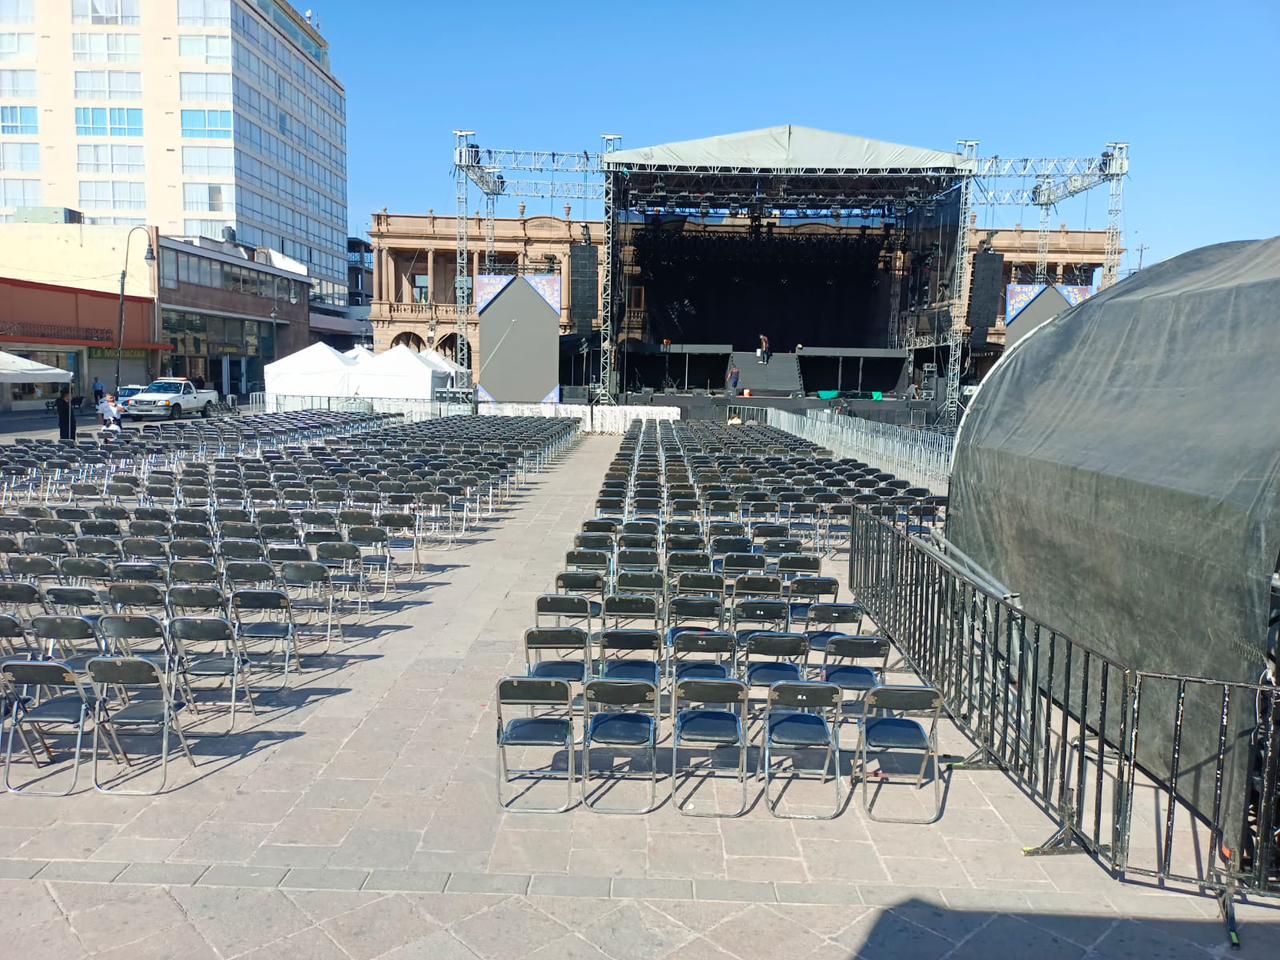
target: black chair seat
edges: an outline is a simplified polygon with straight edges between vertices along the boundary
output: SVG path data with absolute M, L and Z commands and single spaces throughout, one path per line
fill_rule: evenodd
M 165 718 L 165 703 L 161 700 L 136 700 L 110 713 L 110 720 L 113 724 L 138 726 L 153 725 L 163 723 Z M 185 701 L 178 700 L 173 703 L 173 710 L 175 714 L 185 707 Z
M 736 714 L 730 711 L 708 709 L 682 710 L 676 719 L 675 734 L 677 742 L 692 743 L 738 744 L 742 738 L 742 730 Z
M 784 746 L 804 747 L 827 746 L 831 740 L 830 728 L 825 719 L 817 714 L 798 713 L 775 713 L 769 717 L 768 730 L 768 737 L 773 744 Z
M 36 723 L 78 723 L 81 717 L 81 713 L 84 702 L 79 696 L 61 696 L 46 701 L 28 709 L 23 714 L 23 720 Z
M 660 682 L 660 668 L 657 663 L 646 661 L 636 661 L 620 660 L 607 663 L 601 673 L 603 679 L 614 680 L 643 681 L 658 686 Z
M 530 671 L 530 676 L 542 679 L 557 679 L 564 680 L 574 683 L 584 683 L 586 675 L 586 667 L 582 662 L 558 661 L 542 661 L 533 665 Z
M 677 680 L 690 679 L 706 679 L 715 680 L 730 679 L 731 675 L 728 664 L 709 661 L 688 661 L 677 665 L 675 676 Z
M 643 713 L 616 713 L 600 714 L 592 717 L 588 731 L 588 737 L 593 742 L 607 745 L 624 746 L 643 746 L 654 742 L 656 738 L 656 726 L 654 718 Z
M 570 721 L 566 719 L 546 717 L 516 719 L 509 721 L 504 731 L 502 741 L 504 745 L 515 746 L 549 746 L 566 745 L 572 742 L 572 726 Z
M 864 729 L 865 741 L 869 747 L 881 749 L 895 749 L 926 750 L 930 748 L 926 729 L 918 722 L 908 718 L 899 718 L 885 717 L 872 719 L 867 722 Z
M 226 677 L 231 676 L 235 673 L 237 666 L 237 659 L 229 656 L 213 656 L 196 659 L 187 665 L 185 672 L 190 677 Z M 239 661 L 239 666 L 245 666 L 246 662 L 242 657 Z
M 800 667 L 796 664 L 784 662 L 776 663 L 758 663 L 751 665 L 748 669 L 746 679 L 749 686 L 766 686 L 781 682 L 797 682 L 802 679 Z
M 845 666 L 832 666 L 825 669 L 823 675 L 823 681 L 833 683 L 845 690 L 868 690 L 880 681 L 877 672 L 869 668 L 851 665 Z

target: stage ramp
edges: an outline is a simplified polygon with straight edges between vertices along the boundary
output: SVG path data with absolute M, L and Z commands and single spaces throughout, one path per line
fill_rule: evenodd
M 736 351 L 731 354 L 731 364 L 736 364 L 740 370 L 739 391 L 750 389 L 753 396 L 790 396 L 794 394 L 803 394 L 804 388 L 797 357 L 794 353 L 775 353 L 768 364 L 759 363 L 754 352 Z

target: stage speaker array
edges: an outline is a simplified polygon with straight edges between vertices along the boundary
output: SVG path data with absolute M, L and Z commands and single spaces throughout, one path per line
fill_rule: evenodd
M 571 244 L 570 251 L 570 318 L 576 333 L 588 336 L 592 331 L 593 323 L 598 316 L 598 259 L 599 249 L 593 244 Z
M 967 321 L 971 329 L 971 347 L 986 347 L 990 327 L 994 325 L 1000 304 L 1004 260 L 1003 255 L 989 250 L 982 250 L 975 255 L 974 259 Z

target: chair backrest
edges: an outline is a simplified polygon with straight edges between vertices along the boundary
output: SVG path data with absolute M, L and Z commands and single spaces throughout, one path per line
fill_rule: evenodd
M 789 659 L 806 657 L 809 647 L 807 638 L 802 634 L 777 631 L 758 631 L 747 635 L 743 649 L 746 657 L 767 657 Z
M 591 613 L 590 601 L 587 597 L 571 594 L 545 594 L 538 597 L 535 602 L 535 615 L 588 618 Z
M 225 595 L 217 587 L 198 585 L 170 586 L 167 597 L 170 612 L 181 610 L 212 610 L 225 611 L 227 603 Z
M 153 687 L 159 689 L 167 699 L 169 692 L 169 687 L 159 667 L 153 660 L 142 657 L 125 655 L 121 656 L 97 657 L 90 659 L 86 666 L 91 679 L 95 685 L 106 685 L 128 687 Z
M 312 586 L 329 583 L 330 579 L 330 571 L 323 563 L 309 561 L 286 561 L 281 566 L 281 578 L 286 585 L 293 586 Z
M 179 644 L 188 645 L 212 643 L 224 649 L 233 641 L 233 631 L 229 621 L 220 617 L 174 617 L 168 624 L 171 638 Z
M 148 615 L 126 614 L 108 614 L 101 617 L 98 622 L 98 629 L 104 640 L 123 645 L 127 650 L 135 641 L 156 640 L 163 644 L 165 637 L 164 625 L 156 618 Z
M 32 635 L 40 639 L 63 641 L 90 640 L 95 638 L 92 622 L 82 617 L 63 615 L 42 615 L 31 618 Z
M 57 661 L 10 660 L 0 663 L 0 674 L 8 678 L 9 683 L 16 687 L 27 686 L 36 686 L 54 689 L 74 689 L 87 701 L 86 691 L 80 678 L 65 664 Z
M 646 629 L 606 629 L 597 634 L 601 651 L 619 653 L 633 653 L 642 652 L 652 654 L 656 659 L 662 651 L 662 636 L 659 631 Z
M 108 596 L 111 604 L 118 608 L 131 607 L 163 607 L 165 603 L 165 592 L 156 585 L 147 583 L 119 583 L 108 586 Z
M 547 678 L 519 677 L 506 677 L 498 681 L 496 690 L 498 705 L 521 706 L 571 706 L 573 699 L 572 686 L 566 680 Z
M 908 713 L 929 713 L 938 714 L 943 706 L 943 698 L 941 692 L 935 688 L 927 686 L 895 685 L 878 685 L 871 688 L 867 693 L 864 700 L 864 710 L 869 711 L 875 710 Z
M 727 654 L 732 657 L 737 651 L 736 639 L 732 634 L 725 631 L 694 628 L 676 629 L 672 641 L 672 653 L 676 658 L 697 654 L 705 654 L 718 655 Z
M 253 560 L 249 561 L 236 561 L 224 563 L 224 578 L 229 583 L 270 583 L 275 581 L 275 569 L 270 563 L 264 560 Z
M 849 660 L 874 659 L 884 662 L 890 653 L 891 645 L 887 638 L 876 636 L 859 636 L 837 635 L 829 638 L 824 650 L 824 660 L 843 659 Z
M 748 686 L 741 681 L 730 679 L 683 679 L 675 681 L 674 692 L 676 702 L 725 705 L 734 704 L 744 707 L 748 699 Z
M 656 711 L 658 698 L 657 688 L 652 684 L 644 681 L 596 679 L 588 681 L 584 686 L 583 691 L 584 700 L 589 704 L 607 708 L 633 707 L 644 706 Z
M 590 642 L 590 635 L 583 629 L 576 627 L 535 627 L 527 629 L 524 634 L 524 643 L 527 650 L 586 650 Z
M 815 603 L 809 607 L 807 621 L 810 628 L 817 626 L 849 624 L 856 624 L 861 622 L 864 612 L 863 608 L 860 604 L 852 603 Z
M 601 574 L 590 571 L 562 571 L 556 575 L 555 584 L 558 592 L 584 594 L 597 594 L 602 595 L 604 590 L 604 579 Z
M 842 701 L 842 690 L 837 684 L 808 681 L 774 683 L 769 688 L 767 701 L 770 708 L 797 709 L 813 709 L 817 710 L 838 708 Z
M 290 612 L 290 602 L 287 594 L 278 590 L 250 589 L 243 589 L 234 591 L 231 597 L 232 610 L 238 614 L 244 612 Z

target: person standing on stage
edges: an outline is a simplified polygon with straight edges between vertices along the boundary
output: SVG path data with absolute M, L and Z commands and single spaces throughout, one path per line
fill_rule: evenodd
M 59 425 L 59 434 L 61 440 L 74 440 L 76 435 L 76 422 L 73 398 L 73 392 L 71 386 L 65 386 L 60 392 L 55 404 Z
M 730 392 L 730 396 L 737 396 L 738 388 L 740 380 L 740 370 L 736 364 L 732 364 L 728 372 L 726 379 L 726 384 Z
M 762 334 L 759 336 L 760 346 L 759 354 L 760 356 L 760 362 L 766 364 L 768 363 L 771 355 L 769 339 L 766 335 Z

